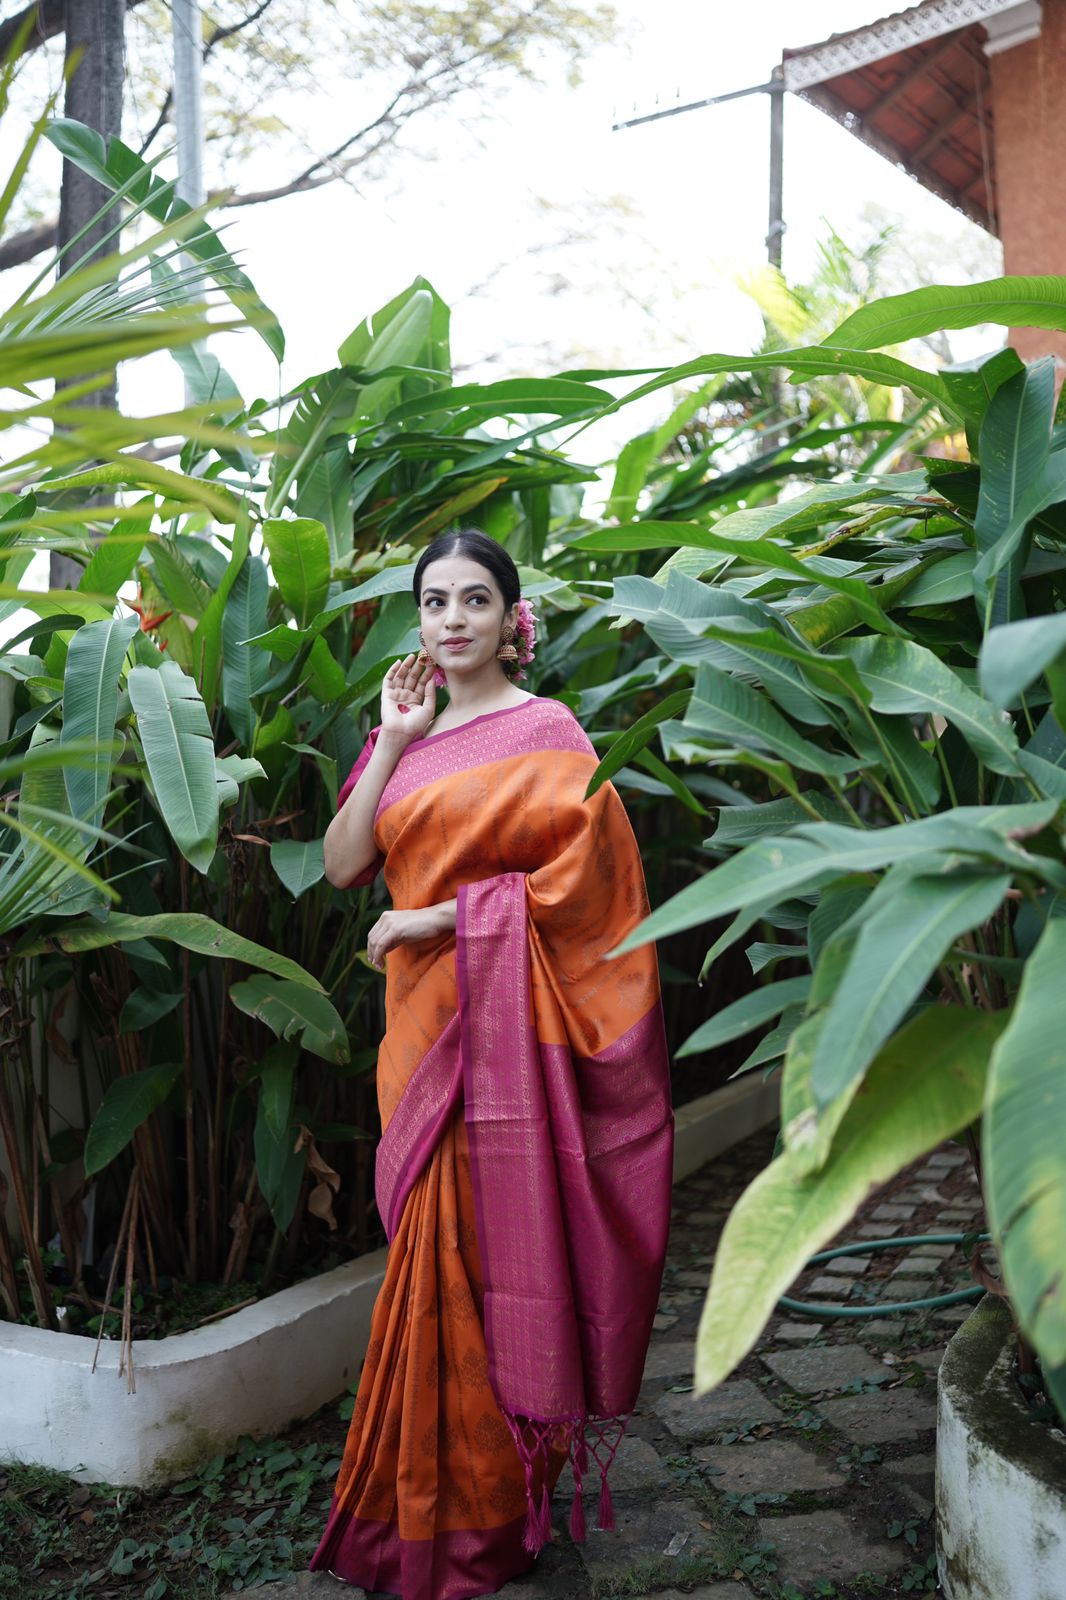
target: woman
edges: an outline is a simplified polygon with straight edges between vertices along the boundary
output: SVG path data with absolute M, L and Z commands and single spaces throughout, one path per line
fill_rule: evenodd
M 398 1593 L 406 1600 L 458 1600 L 488 1593 L 527 1568 L 551 1533 L 551 1493 L 568 1456 L 577 1482 L 570 1531 L 584 1537 L 581 1478 L 594 1462 L 601 1474 L 600 1526 L 613 1526 L 606 1472 L 637 1398 L 661 1277 L 669 1218 L 673 1124 L 655 945 L 611 959 L 608 954 L 649 911 L 639 852 L 619 796 L 609 781 L 584 800 L 598 757 L 567 707 L 516 688 L 520 664 L 532 657 L 533 619 L 510 556 L 480 531 L 438 536 L 418 560 L 413 579 L 423 650 L 394 664 L 384 678 L 380 717 L 343 788 L 324 845 L 327 878 L 337 886 L 367 885 L 383 865 L 392 903 L 368 933 L 368 960 L 386 970 L 386 1030 L 376 1068 L 383 1137 L 377 1153 L 376 1202 L 391 1245 L 328 1524 L 311 1564 L 368 1589 Z M 436 684 L 447 683 L 449 704 L 436 715 Z

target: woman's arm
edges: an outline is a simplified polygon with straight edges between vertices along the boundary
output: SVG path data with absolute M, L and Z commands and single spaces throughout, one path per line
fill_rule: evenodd
M 419 662 L 412 652 L 389 668 L 382 682 L 381 723 L 369 758 L 350 794 L 327 830 L 323 844 L 325 876 L 334 887 L 345 888 L 370 867 L 378 853 L 373 834 L 374 817 L 380 798 L 408 743 L 423 735 L 435 715 L 434 661 Z
M 367 945 L 367 956 L 371 965 L 383 969 L 386 956 L 389 950 L 401 944 L 437 939 L 443 934 L 454 932 L 456 927 L 457 898 L 424 907 L 385 911 L 369 931 Z
M 376 857 L 377 849 L 373 834 L 374 817 L 382 794 L 409 741 L 406 736 L 381 728 L 368 761 L 352 791 L 327 829 L 323 843 L 325 877 L 335 887 L 346 888 Z

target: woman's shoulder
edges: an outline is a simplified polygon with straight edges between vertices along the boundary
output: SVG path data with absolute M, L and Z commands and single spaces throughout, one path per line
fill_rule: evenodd
M 580 725 L 573 711 L 561 701 L 545 696 L 530 696 L 529 699 L 537 701 L 534 708 L 542 718 L 550 722 L 557 722 L 564 725 Z
M 561 701 L 542 696 L 537 696 L 538 706 L 530 707 L 529 714 L 538 728 L 550 739 L 557 739 L 559 748 L 576 750 L 586 753 L 593 752 L 593 747 L 581 723 L 571 708 Z

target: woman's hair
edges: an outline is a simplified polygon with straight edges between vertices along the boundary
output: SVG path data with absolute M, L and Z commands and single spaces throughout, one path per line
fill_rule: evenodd
M 505 611 L 521 598 L 520 580 L 516 566 L 510 554 L 494 540 L 479 530 L 470 528 L 440 534 L 427 545 L 418 559 L 413 576 L 412 587 L 416 603 L 420 608 L 422 580 L 426 567 L 432 562 L 443 557 L 455 555 L 464 556 L 479 563 L 492 574 L 503 597 Z

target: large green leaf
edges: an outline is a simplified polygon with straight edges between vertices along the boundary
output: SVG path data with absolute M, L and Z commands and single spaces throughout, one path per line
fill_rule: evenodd
M 274 871 L 295 900 L 324 877 L 323 839 L 306 841 L 292 840 L 277 840 L 270 846 L 270 860 Z M 313 752 L 317 757 L 320 752 Z
M 659 723 L 681 710 L 688 704 L 689 694 L 686 689 L 667 696 L 645 714 L 623 730 L 614 738 L 610 748 L 589 779 L 585 799 L 593 794 L 644 748 L 654 735 Z
M 327 997 L 295 982 L 279 982 L 272 977 L 257 975 L 231 986 L 230 997 L 240 1009 L 264 1022 L 281 1040 L 298 1037 L 303 1047 L 333 1063 L 346 1063 L 350 1057 L 348 1037 L 342 1020 Z
M 223 659 L 223 632 L 224 620 L 232 592 L 249 553 L 251 530 L 250 517 L 243 508 L 235 522 L 229 558 L 197 628 L 194 638 L 198 683 L 208 711 L 213 714 L 216 704 Z
M 808 840 L 784 837 L 758 841 L 690 884 L 653 911 L 615 950 L 616 954 L 743 908 L 752 922 L 758 918 L 759 909 L 788 898 L 798 891 L 812 892 L 840 871 L 831 857 Z
M 161 1018 L 176 1009 L 184 999 L 183 993 L 160 991 L 143 985 L 131 993 L 123 1005 L 119 1019 L 119 1032 L 123 1034 L 143 1032 Z
M 333 370 L 304 384 L 298 393 L 295 406 L 277 441 L 277 447 L 271 466 L 271 486 L 265 502 L 266 513 L 273 515 L 285 506 L 294 483 L 304 477 L 318 459 L 329 441 L 347 432 L 346 418 L 359 392 L 358 375 L 346 368 Z
M 17 947 L 17 955 L 26 956 L 41 954 L 57 946 L 67 952 L 80 952 L 113 944 L 148 939 L 164 939 L 213 958 L 239 961 L 323 993 L 320 981 L 293 960 L 261 946 L 201 914 L 174 912 L 143 916 L 112 912 L 106 921 L 73 924 L 51 932 L 44 938 L 31 936 Z
M 789 1006 L 806 999 L 812 981 L 808 975 L 764 985 L 722 1009 L 693 1032 L 673 1053 L 676 1058 L 712 1049 L 743 1035 L 779 1016 Z
M 197 620 L 201 618 L 211 597 L 212 589 L 198 573 L 176 542 L 169 538 L 160 538 L 152 546 L 152 577 L 172 607 L 188 617 Z
M 658 524 L 641 522 L 621 529 L 611 529 L 576 540 L 572 547 L 593 549 L 632 548 L 689 545 L 708 551 L 731 556 L 748 564 L 757 564 L 775 572 L 784 572 L 840 594 L 851 600 L 858 616 L 877 631 L 896 632 L 894 626 L 886 619 L 876 591 L 864 580 L 834 575 L 834 564 L 813 556 L 801 558 L 781 544 L 747 535 L 737 540 L 722 534 L 720 524 L 711 530 L 695 524 L 664 523 Z
M 114 752 L 106 747 L 113 741 L 118 704 L 120 672 L 132 637 L 139 625 L 136 615 L 125 619 L 92 622 L 78 629 L 68 647 L 64 674 L 62 743 L 86 739 L 100 741 L 101 748 L 92 768 L 70 767 L 64 773 L 66 792 L 73 815 L 99 822 L 109 786 Z
M 1060 807 L 1055 799 L 1018 805 L 960 807 L 908 823 L 876 829 L 864 829 L 829 823 L 799 823 L 788 835 L 759 839 L 680 891 L 636 926 L 611 954 L 619 954 L 650 941 L 741 910 L 749 925 L 764 911 L 800 894 L 813 894 L 836 876 L 880 871 L 898 861 L 933 866 L 935 858 L 958 854 L 1010 865 L 1013 870 L 1030 872 L 1058 886 L 1063 870 L 1057 859 L 1027 853 L 1010 835 L 1013 830 L 1037 830 L 1051 821 Z
M 241 501 L 225 487 L 208 479 L 188 476 L 138 456 L 120 455 L 114 462 L 47 481 L 48 492 L 81 488 L 141 487 L 151 489 L 164 495 L 183 510 L 204 506 L 221 524 L 233 523 L 240 514 Z
M 365 319 L 339 347 L 338 358 L 343 366 L 377 370 L 417 365 L 430 333 L 435 297 L 429 288 L 412 285 L 372 317 Z M 360 388 L 347 425 L 353 429 L 358 420 L 381 415 L 400 391 L 404 380 L 402 372 L 395 372 L 388 376 L 382 376 Z
M 848 740 L 868 768 L 878 768 L 888 777 L 907 810 L 917 816 L 928 814 L 939 801 L 941 790 L 941 774 L 936 758 L 922 743 L 911 717 L 881 713 L 873 717 L 853 713 L 847 717 Z
M 989 356 L 982 355 L 969 361 L 958 362 L 940 368 L 940 375 L 955 406 L 966 419 L 969 426 L 979 425 L 994 394 L 1010 378 L 1023 369 L 1023 363 L 1014 350 L 1008 346 Z
M 574 417 L 595 412 L 611 400 L 610 392 L 565 375 L 544 378 L 527 377 L 461 385 L 437 390 L 394 406 L 387 419 L 392 424 L 407 422 L 416 417 L 428 417 L 443 412 L 461 412 L 464 426 L 469 427 L 496 417 L 532 414 L 559 417 Z
M 294 1041 L 280 1040 L 267 1052 L 261 1067 L 263 1090 L 258 1099 L 254 1138 L 254 1148 L 259 1186 L 280 1232 L 286 1232 L 292 1220 L 306 1163 L 306 1153 L 295 1150 L 297 1131 L 289 1119 L 294 1096 L 294 1078 L 298 1048 Z
M 1047 463 L 1054 398 L 1054 363 L 1050 357 L 1024 368 L 999 388 L 989 404 L 980 431 L 980 490 L 974 529 L 980 558 L 974 570 L 974 590 L 984 609 L 989 564 L 994 560 L 1002 571 L 989 602 L 989 623 L 996 625 L 1016 618 L 1021 609 L 1020 570 L 1024 563 L 1024 551 L 1019 551 L 1027 524 L 1035 512 L 1029 509 Z
M 989 1054 L 1006 1021 L 1000 1014 L 952 1007 L 930 1007 L 887 1043 L 868 1072 L 863 1094 L 854 1101 L 840 1125 L 829 1160 L 819 1173 L 801 1176 L 787 1151 L 761 1172 L 737 1202 L 723 1230 L 698 1331 L 695 1372 L 697 1393 L 704 1393 L 725 1379 L 753 1346 L 776 1305 L 813 1254 L 834 1238 L 869 1197 L 901 1170 L 979 1116 Z
M 211 727 L 204 704 L 194 684 L 173 661 L 164 661 L 158 669 L 140 665 L 131 668 L 126 680 L 156 800 L 166 826 L 186 859 L 201 872 L 207 870 L 216 849 L 219 805 Z
M 973 327 L 986 322 L 1012 326 L 1066 329 L 1066 280 L 1061 276 L 1007 276 L 968 285 L 936 285 L 882 298 L 860 307 L 828 336 L 825 345 L 870 350 L 888 347 L 943 330 Z
M 952 724 L 986 765 L 996 772 L 1012 776 L 1020 774 L 1017 740 L 1009 724 L 930 650 L 912 641 L 871 636 L 839 640 L 835 649 L 852 660 L 870 691 L 873 711 L 892 714 L 915 713 L 942 717 Z
M 1066 973 L 1066 918 L 1050 919 L 1028 961 L 1011 1017 L 991 1056 L 986 1110 L 982 1122 L 983 1175 L 990 1222 L 1007 1287 L 1021 1326 L 1048 1368 L 1066 1363 L 1066 1277 L 1063 1242 L 1066 1237 Z
M 352 509 L 353 474 L 351 458 L 346 439 L 333 439 L 327 443 L 305 470 L 298 483 L 294 508 L 297 514 L 321 521 L 326 529 L 330 547 L 331 566 L 335 566 L 352 552 L 353 544 Z
M 325 600 L 330 580 L 330 556 L 328 535 L 322 523 L 308 518 L 279 519 L 271 517 L 262 524 L 263 538 L 269 552 L 271 568 L 282 597 L 295 615 L 298 627 L 304 628 L 321 609 Z
M 780 835 L 792 825 L 810 819 L 809 805 L 826 820 L 847 822 L 848 814 L 844 806 L 832 796 L 810 790 L 805 793 L 803 803 L 791 796 L 756 805 L 744 804 L 740 795 L 736 803 L 719 811 L 718 825 L 711 841 L 716 846 L 739 848 L 771 835 Z
M 142 515 L 128 515 L 117 526 L 114 532 L 98 542 L 78 584 L 78 589 L 86 594 L 103 593 L 115 597 L 132 572 L 140 556 L 144 540 L 150 533 L 156 496 L 152 493 L 126 509 L 127 513 L 134 513 L 143 507 Z
M 183 248 L 208 270 L 221 289 L 248 313 L 249 323 L 255 326 L 279 362 L 284 354 L 284 337 L 277 320 L 258 297 L 253 285 L 222 245 L 218 235 L 176 193 L 174 180 L 164 182 L 154 174 L 150 166 L 115 136 L 105 141 L 98 132 L 74 120 L 56 117 L 46 130 L 46 135 L 60 153 L 112 193 L 123 192 L 159 222 L 171 224 L 187 218 L 189 225 L 184 231 Z
M 995 705 L 1004 708 L 1014 705 L 1029 684 L 1066 650 L 1066 613 L 1059 612 L 1021 620 L 991 629 L 983 639 L 979 663 L 980 680 L 984 692 Z
M 251 748 L 256 720 L 256 710 L 252 699 L 262 691 L 270 676 L 270 662 L 267 653 L 249 648 L 244 641 L 266 628 L 269 587 L 268 571 L 260 557 L 248 555 L 236 577 L 222 619 L 222 698 L 231 723 L 246 748 Z
M 953 409 L 948 391 L 939 375 L 913 366 L 894 357 L 870 352 L 857 347 L 839 348 L 823 345 L 754 354 L 709 354 L 659 372 L 650 379 L 595 413 L 596 420 L 663 388 L 671 388 L 691 378 L 723 373 L 731 374 L 779 369 L 792 372 L 797 378 L 843 374 L 895 388 L 909 388 L 916 394 L 935 401 L 949 412 Z M 583 370 L 567 374 L 571 379 L 592 380 L 638 375 L 650 369 L 644 368 L 625 371 Z
M 923 988 L 951 945 L 964 933 L 988 920 L 999 906 L 1011 881 L 1009 874 L 990 877 L 963 872 L 933 877 L 909 876 L 898 885 L 895 893 L 867 915 L 860 910 L 861 928 L 830 1004 L 811 1065 L 811 1084 L 816 1106 L 824 1108 L 841 1094 L 852 1094 L 867 1066 Z
M 82 741 L 66 749 L 58 731 L 41 720 L 32 730 L 29 750 L 15 760 L 15 772 L 21 776 L 17 810 L 5 812 L 4 823 L 21 837 L 22 848 L 6 858 L 0 880 L 0 925 L 6 931 L 38 913 L 70 915 L 118 898 L 118 891 L 107 885 L 85 864 L 93 841 L 117 842 L 97 824 L 71 815 L 64 780 L 67 763 L 82 769 L 89 751 L 94 764 L 103 756 L 110 764 L 115 752 L 109 743 L 102 751 L 96 741 Z
M 178 1061 L 155 1065 L 113 1081 L 107 1090 L 88 1132 L 84 1156 L 86 1175 L 91 1177 L 109 1164 L 131 1140 L 138 1127 L 164 1102 L 181 1075 L 183 1065 Z
M 681 726 L 695 733 L 712 736 L 723 743 L 770 752 L 802 770 L 840 777 L 854 770 L 857 763 L 853 758 L 833 754 L 803 738 L 763 695 L 741 680 L 702 661 L 698 667 L 695 687 Z
M 240 784 L 250 780 L 265 777 L 266 773 L 261 763 L 254 758 L 242 757 L 236 754 L 225 757 L 216 757 L 216 778 L 220 807 L 228 807 L 236 804 L 240 796 Z
M 381 663 L 418 649 L 418 616 L 409 592 L 389 594 L 383 600 L 379 611 L 348 671 L 348 680 L 351 685 L 363 684 L 371 674 L 371 681 L 376 683 L 382 675 Z

